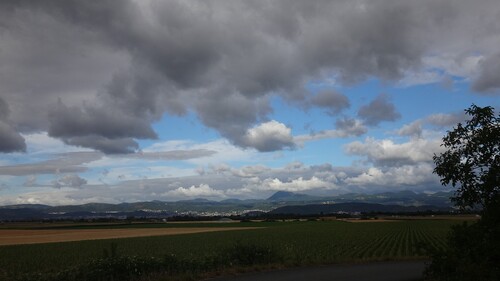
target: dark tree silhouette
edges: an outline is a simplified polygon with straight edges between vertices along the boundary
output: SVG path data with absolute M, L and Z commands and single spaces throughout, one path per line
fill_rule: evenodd
M 442 185 L 450 185 L 456 188 L 455 195 L 452 199 L 457 207 L 463 209 L 472 208 L 480 210 L 481 218 L 478 222 L 471 225 L 464 224 L 453 228 L 448 237 L 446 249 L 433 253 L 433 259 L 426 272 L 429 280 L 500 280 L 500 114 L 497 118 L 492 107 L 480 107 L 473 105 L 464 111 L 471 117 L 463 124 L 459 124 L 443 138 L 443 145 L 447 150 L 439 155 L 434 155 L 435 168 L 433 172 L 440 176 Z
M 453 199 L 457 206 L 464 208 L 479 205 L 486 210 L 498 203 L 500 188 L 500 117 L 495 117 L 493 107 L 487 107 L 483 108 L 473 105 L 465 112 L 472 117 L 465 125 L 459 124 L 443 138 L 443 146 L 447 148 L 447 151 L 439 155 L 435 155 L 433 159 L 436 165 L 434 172 L 441 177 L 441 184 L 446 185 L 450 184 L 454 187 L 457 187 L 456 195 Z

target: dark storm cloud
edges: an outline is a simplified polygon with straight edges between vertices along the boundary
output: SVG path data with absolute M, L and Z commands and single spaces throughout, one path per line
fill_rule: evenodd
M 84 105 L 81 107 L 67 107 L 60 101 L 55 110 L 51 112 L 49 116 L 50 126 L 48 131 L 50 136 L 63 138 L 74 137 L 80 137 L 96 135 L 110 139 L 130 137 L 147 138 L 156 138 L 157 136 L 151 127 L 149 123 L 142 119 L 136 118 L 121 111 L 114 108 L 106 108 L 92 107 Z
M 136 151 L 139 147 L 135 140 L 131 138 L 114 138 L 112 139 L 100 136 L 92 135 L 87 136 L 73 137 L 63 137 L 62 139 L 64 143 L 70 145 L 83 147 L 90 148 L 109 154 L 121 154 L 132 153 Z
M 96 149 L 108 153 L 134 152 L 138 146 L 135 140 L 156 137 L 150 125 L 165 113 L 179 115 L 194 112 L 206 126 L 213 128 L 237 145 L 247 146 L 243 137 L 248 129 L 264 121 L 271 111 L 270 96 L 278 95 L 288 102 L 300 104 L 309 100 L 304 86 L 312 79 L 321 79 L 335 76 L 343 83 L 354 83 L 370 77 L 393 81 L 402 77 L 406 71 L 419 69 L 423 56 L 429 53 L 450 52 L 459 53 L 483 52 L 488 55 L 497 43 L 495 25 L 500 8 L 495 1 L 485 0 L 473 5 L 466 1 L 169 1 L 96 1 L 54 0 L 42 1 L 6 0 L 0 2 L 0 37 L 2 44 L 0 55 L 0 94 L 10 106 L 10 121 L 2 129 L 0 139 L 9 140 L 10 145 L 3 147 L 1 151 L 23 150 L 23 140 L 17 132 L 49 131 L 52 136 L 60 138 L 67 143 Z M 480 91 L 496 90 L 495 56 L 486 56 L 474 88 Z M 348 106 L 341 97 L 321 94 L 312 99 L 315 106 L 325 107 L 334 114 Z M 379 116 L 368 108 L 360 111 L 360 116 L 372 124 L 398 118 L 394 109 L 393 115 Z M 64 106 L 58 105 L 58 98 L 62 99 Z
M 388 96 L 385 94 L 380 94 L 372 101 L 368 104 L 360 108 L 358 112 L 358 116 L 363 119 L 365 124 L 375 126 L 384 121 L 394 121 L 402 117 L 393 104 L 388 100 Z
M 199 117 L 204 124 L 219 131 L 221 135 L 231 140 L 241 146 L 246 146 L 246 141 L 245 137 L 246 129 L 252 124 L 254 120 L 263 118 L 267 113 L 272 112 L 266 97 L 252 100 L 245 96 L 240 94 L 234 94 L 223 97 L 217 98 L 209 97 L 203 97 L 197 101 L 197 110 Z
M 7 123 L 10 112 L 9 106 L 0 95 L 0 152 L 4 152 L 4 153 L 20 151 L 21 152 L 26 150 L 26 146 L 24 138 L 9 124 Z
M 473 89 L 480 92 L 493 93 L 500 94 L 500 53 L 491 56 L 484 60 L 480 64 L 480 73 L 476 80 L 474 81 L 473 85 Z
M 9 118 L 10 111 L 9 106 L 6 102 L 1 96 L 0 99 L 0 120 L 7 120 L 8 116 Z
M 0 152 L 8 153 L 11 152 L 21 152 L 26 151 L 26 144 L 24 138 L 9 125 L 0 120 Z
M 48 132 L 50 136 L 60 138 L 67 144 L 91 148 L 107 153 L 130 153 L 135 151 L 139 147 L 133 138 L 143 138 L 155 139 L 157 136 L 151 127 L 147 119 L 139 118 L 115 107 L 90 106 L 86 105 L 79 107 L 68 107 L 59 101 L 57 105 L 49 114 L 49 127 Z

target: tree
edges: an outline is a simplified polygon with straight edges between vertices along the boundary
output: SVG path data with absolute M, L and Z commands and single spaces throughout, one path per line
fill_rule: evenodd
M 426 272 L 428 278 L 435 280 L 500 280 L 500 115 L 495 118 L 494 107 L 479 107 L 474 104 L 464 111 L 471 117 L 462 126 L 461 122 L 443 138 L 443 145 L 447 150 L 439 155 L 434 155 L 433 159 L 436 165 L 434 172 L 441 177 L 441 183 L 456 188 L 455 195 L 452 199 L 457 207 L 462 209 L 473 208 L 481 210 L 481 218 L 478 222 L 471 225 L 464 224 L 453 228 L 449 235 L 446 249 L 433 253 L 433 260 Z
M 457 187 L 456 196 L 452 198 L 456 205 L 462 208 L 479 206 L 487 211 L 499 203 L 500 183 L 500 115 L 495 117 L 494 112 L 494 108 L 488 106 L 483 108 L 473 105 L 464 111 L 472 117 L 464 125 L 459 124 L 443 138 L 443 146 L 447 148 L 447 151 L 439 155 L 434 155 L 434 161 L 436 165 L 434 172 L 441 177 L 441 182 L 444 186 L 450 184 L 454 187 Z

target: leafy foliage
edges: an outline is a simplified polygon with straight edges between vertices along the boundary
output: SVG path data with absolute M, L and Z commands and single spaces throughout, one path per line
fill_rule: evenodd
M 497 225 L 496 230 L 481 222 L 470 225 L 466 224 L 455 226 L 450 233 L 447 240 L 448 246 L 445 250 L 435 250 L 432 252 L 433 260 L 426 272 L 428 279 L 446 281 L 461 281 L 482 280 L 489 281 L 500 280 L 500 261 L 498 253 L 499 246 L 498 241 L 499 230 Z
M 493 108 L 488 106 L 483 108 L 473 105 L 465 111 L 472 118 L 463 125 L 460 123 L 443 138 L 443 146 L 447 148 L 447 151 L 439 155 L 435 155 L 433 159 L 436 165 L 434 172 L 441 177 L 441 184 L 446 185 L 450 184 L 454 187 L 457 187 L 456 195 L 453 199 L 457 206 L 464 208 L 467 207 L 473 207 L 477 204 L 486 209 L 498 203 L 498 199 L 500 190 L 500 116 L 495 117 Z
M 426 272 L 428 278 L 434 280 L 500 280 L 500 120 L 500 116 L 495 117 L 493 107 L 480 107 L 473 105 L 465 112 L 472 117 L 465 125 L 459 124 L 443 138 L 443 144 L 448 150 L 438 156 L 434 155 L 434 161 L 436 165 L 434 172 L 440 176 L 442 184 L 457 187 L 456 195 L 453 199 L 458 207 L 463 208 L 480 206 L 482 218 L 476 223 L 471 225 L 466 224 L 452 228 L 447 241 L 447 246 L 444 250 L 434 252 L 432 262 Z

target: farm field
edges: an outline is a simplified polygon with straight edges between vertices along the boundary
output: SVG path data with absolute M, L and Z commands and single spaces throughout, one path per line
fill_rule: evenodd
M 15 229 L 8 229 L 0 230 L 0 246 L 8 245 L 27 244 L 32 244 L 75 241 L 121 238 L 154 236 L 186 234 L 219 231 L 241 230 L 246 228 L 238 227 L 208 227 L 204 228 L 196 227 L 187 228 L 183 228 L 126 228 L 104 229 L 39 229 L 33 230 L 23 229 L 19 230 Z
M 57 243 L 22 245 L 0 246 L 0 278 L 4 277 L 10 280 L 34 280 L 17 278 L 23 274 L 51 274 L 91 263 L 97 259 L 102 260 L 107 257 L 134 257 L 146 260 L 154 258 L 159 265 L 168 257 L 169 261 L 175 263 L 181 262 L 190 271 L 189 267 L 193 267 L 198 271 L 223 271 L 233 266 L 245 267 L 259 265 L 282 266 L 315 265 L 348 262 L 361 262 L 381 260 L 396 260 L 421 259 L 427 257 L 419 245 L 426 245 L 430 248 L 443 248 L 446 235 L 451 226 L 462 222 L 455 220 L 402 220 L 398 221 L 371 223 L 352 223 L 340 221 L 263 222 L 255 223 L 207 224 L 215 230 L 222 228 L 248 227 L 244 230 L 222 231 L 177 235 L 142 237 Z M 124 228 L 124 225 L 107 225 L 92 226 L 64 226 L 63 228 L 73 231 L 80 229 L 106 229 L 113 230 Z M 164 229 L 183 227 L 197 229 L 201 224 L 163 224 Z M 143 231 L 158 229 L 158 224 L 139 224 L 131 226 Z

